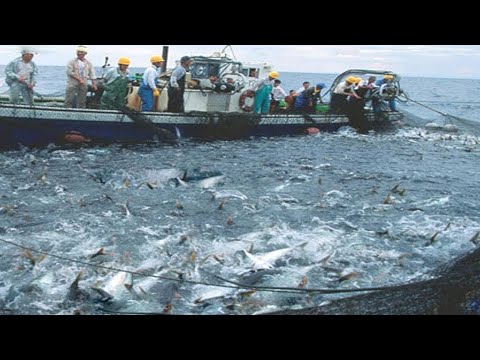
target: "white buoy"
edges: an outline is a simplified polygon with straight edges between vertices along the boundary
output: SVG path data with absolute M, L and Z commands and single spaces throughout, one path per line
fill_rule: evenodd
M 425 125 L 426 130 L 427 129 L 432 130 L 439 130 L 443 128 L 442 126 L 436 123 L 432 122 Z

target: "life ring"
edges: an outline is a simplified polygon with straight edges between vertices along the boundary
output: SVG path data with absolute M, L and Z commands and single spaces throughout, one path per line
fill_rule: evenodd
M 253 105 L 251 106 L 246 105 L 246 100 L 247 98 L 254 99 L 255 97 L 255 92 L 252 90 L 245 90 L 241 95 L 239 101 L 239 105 L 241 109 L 245 112 L 252 112 L 253 110 Z

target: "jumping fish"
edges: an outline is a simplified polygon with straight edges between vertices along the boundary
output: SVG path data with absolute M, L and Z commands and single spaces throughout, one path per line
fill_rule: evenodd
M 106 250 L 103 247 L 98 250 L 98 251 L 88 257 L 91 259 L 92 259 L 98 256 L 105 255 L 107 255 L 104 250 Z
M 244 249 L 243 251 L 245 254 L 253 263 L 253 270 L 269 269 L 273 269 L 275 262 L 289 253 L 293 250 L 299 247 L 303 247 L 309 242 L 305 242 L 301 244 L 293 247 L 276 250 L 265 254 L 261 256 L 257 256 L 253 255 Z
M 479 231 L 470 239 L 470 243 L 471 242 L 476 245 L 480 244 L 480 231 Z
M 129 205 L 128 201 L 124 204 L 120 204 L 120 205 L 123 209 L 125 211 L 125 215 L 128 219 L 132 215 L 129 209 Z
M 80 271 L 77 275 L 75 279 L 72 283 L 69 288 L 69 291 L 67 295 L 67 300 L 73 301 L 80 300 L 88 298 L 88 294 L 84 291 L 79 288 L 79 283 L 83 275 L 83 271 Z

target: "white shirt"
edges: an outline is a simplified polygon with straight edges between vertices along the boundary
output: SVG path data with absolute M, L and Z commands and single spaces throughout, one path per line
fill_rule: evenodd
M 146 84 L 153 90 L 156 89 L 156 79 L 158 78 L 159 72 L 158 74 L 158 69 L 154 66 L 153 65 L 146 69 L 146 70 L 143 76 L 143 79 Z
M 269 80 L 269 79 L 268 75 L 267 78 L 263 79 L 257 80 L 253 88 L 251 89 L 254 91 L 258 91 L 262 89 L 266 86 L 272 86 L 273 88 L 274 80 Z
M 86 67 L 84 62 L 78 59 L 77 62 L 78 62 L 79 74 L 80 78 L 84 80 L 85 80 L 86 76 L 85 75 L 85 69 Z
M 273 99 L 276 101 L 284 100 L 284 99 L 287 95 L 285 91 L 280 87 L 282 86 L 276 86 L 278 87 L 274 87 L 272 91 Z
M 31 75 L 33 71 L 33 67 L 31 63 L 26 63 L 22 61 L 19 64 L 19 69 L 18 74 L 28 81 L 29 81 Z
M 379 87 L 375 84 L 375 80 L 373 83 L 368 84 L 368 79 L 364 79 L 358 84 L 358 88 L 361 87 L 366 87 L 368 86 L 370 88 L 375 88 Z
M 304 90 L 305 92 L 305 89 L 303 86 L 297 90 L 297 94 L 301 94 Z
M 354 84 L 352 84 L 348 85 L 345 80 L 344 82 L 342 82 L 335 88 L 334 93 L 337 94 L 345 95 L 349 95 L 352 93 L 348 93 L 347 90 L 354 91 L 356 85 Z

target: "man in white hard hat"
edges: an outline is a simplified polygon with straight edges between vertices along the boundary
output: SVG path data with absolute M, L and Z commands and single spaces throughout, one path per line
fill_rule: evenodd
M 32 60 L 34 56 L 34 50 L 25 48 L 21 52 L 21 56 L 8 64 L 5 69 L 6 78 L 5 80 L 10 89 L 10 101 L 14 104 L 18 104 L 20 99 L 20 95 L 21 93 L 25 105 L 33 106 L 33 89 L 36 84 L 36 80 L 38 73 L 38 69 L 36 65 Z
M 69 62 L 68 62 L 66 70 L 67 76 L 67 81 L 65 101 L 65 107 L 70 108 L 86 108 L 86 101 L 88 89 L 88 80 L 92 80 L 92 87 L 93 91 L 97 91 L 96 75 L 92 63 L 85 58 L 89 50 L 84 46 L 78 46 L 76 50 L 77 57 Z

